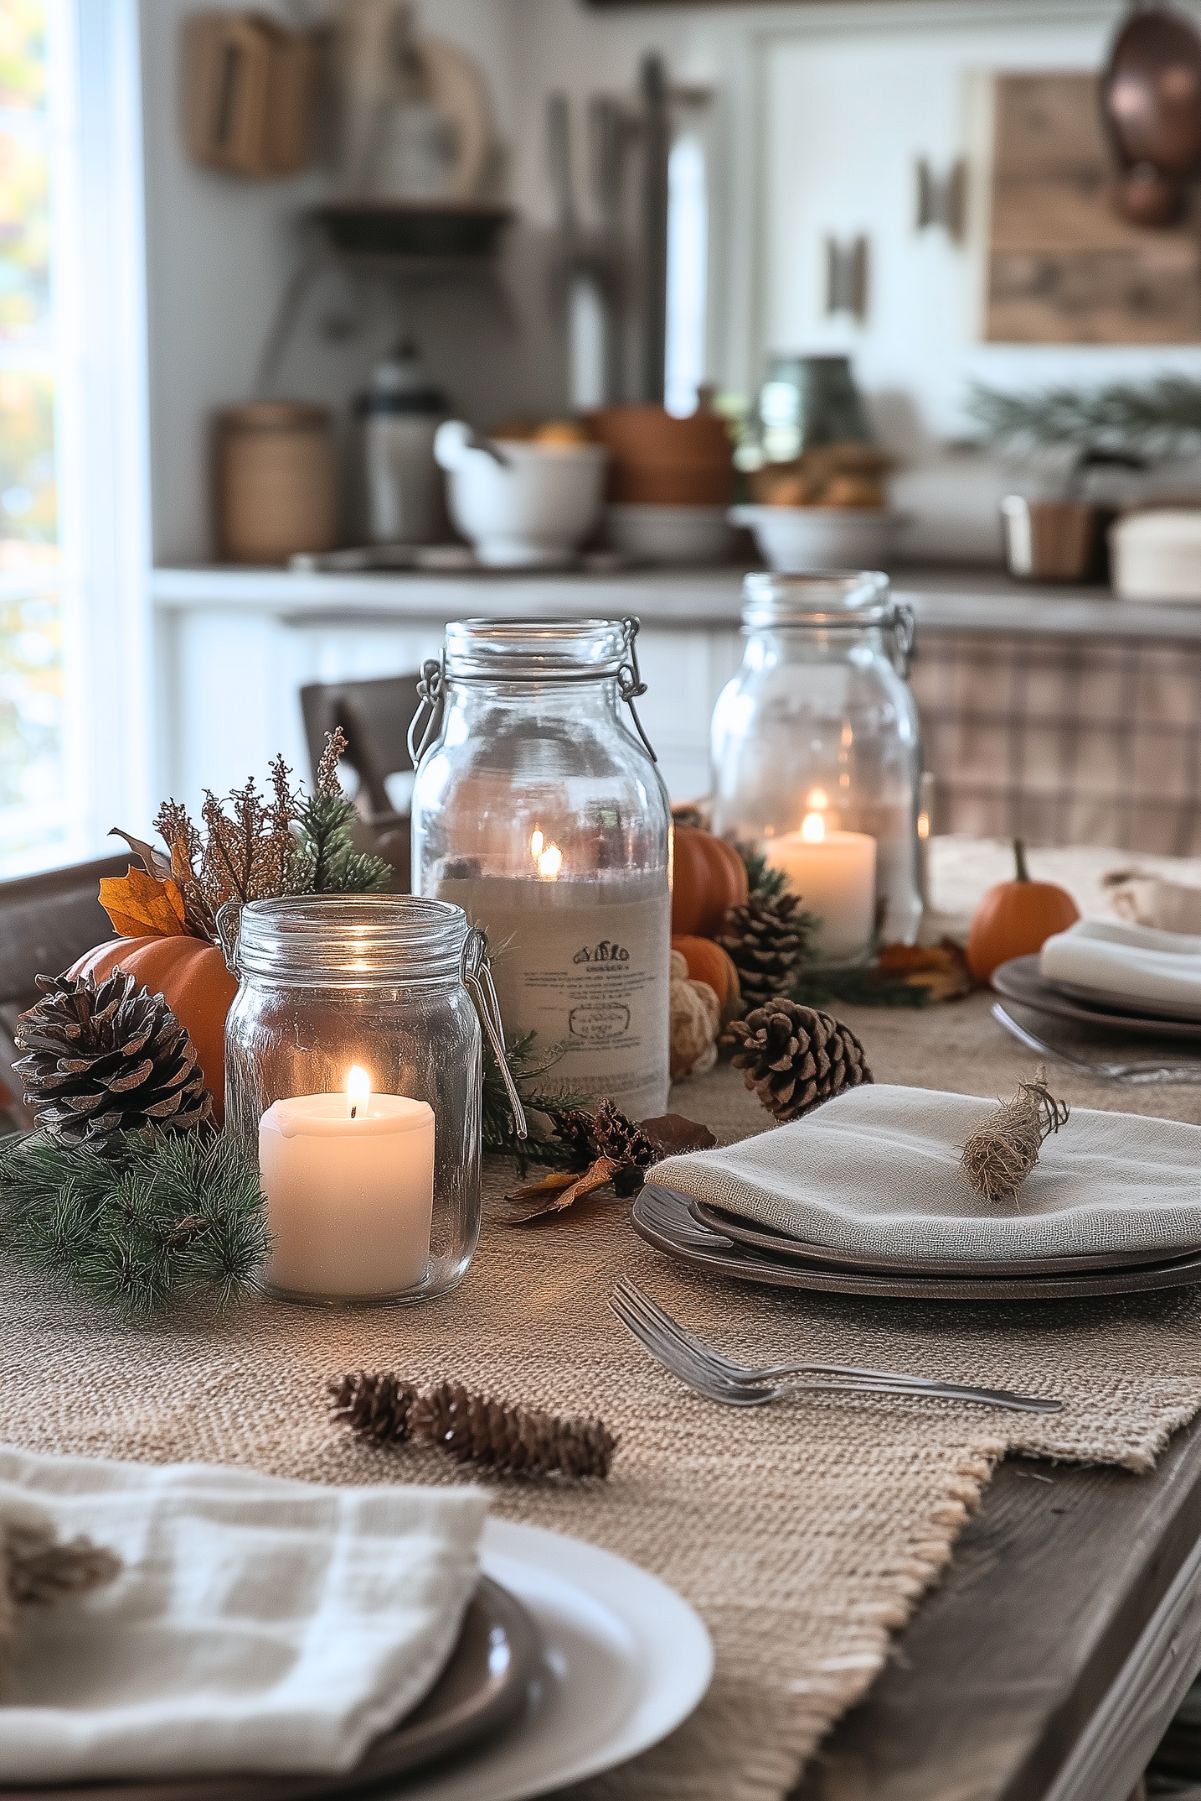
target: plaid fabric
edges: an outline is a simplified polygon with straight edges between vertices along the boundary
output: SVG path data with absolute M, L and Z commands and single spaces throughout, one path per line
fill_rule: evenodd
M 934 775 L 933 830 L 991 837 L 1023 836 L 1039 844 L 1106 844 L 1127 850 L 1174 855 L 1201 854 L 1201 642 L 968 633 L 920 636 L 911 676 L 922 719 L 926 768 Z

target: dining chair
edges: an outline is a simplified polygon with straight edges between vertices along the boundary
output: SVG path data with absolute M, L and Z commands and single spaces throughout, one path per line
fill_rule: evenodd
M 400 676 L 315 683 L 302 687 L 300 697 L 306 740 L 314 777 L 328 733 L 340 725 L 348 742 L 342 765 L 354 777 L 353 797 L 362 822 L 361 847 L 386 858 L 396 871 L 395 892 L 408 892 L 410 879 L 410 821 L 407 797 L 399 801 L 389 791 L 389 779 L 412 771 L 407 744 L 408 727 L 417 702 L 417 673 Z
M 15 1083 L 5 1080 L 17 1055 L 14 1036 L 18 1015 L 37 998 L 35 979 L 39 973 L 58 974 L 93 946 L 114 934 L 97 896 L 100 878 L 124 874 L 130 859 L 124 854 L 0 882 L 0 1091 L 7 1090 L 7 1110 L 23 1124 L 31 1121 Z

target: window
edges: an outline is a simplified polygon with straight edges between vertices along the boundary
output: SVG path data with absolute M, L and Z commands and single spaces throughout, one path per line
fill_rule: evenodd
M 139 476 L 141 309 L 130 196 L 136 192 L 136 126 L 129 126 L 130 85 L 137 78 L 132 0 L 0 0 L 0 878 L 97 854 L 105 830 L 127 805 L 128 786 L 116 770 L 114 739 L 144 751 L 144 658 L 136 615 L 143 485 Z M 130 400 L 139 428 L 129 437 Z

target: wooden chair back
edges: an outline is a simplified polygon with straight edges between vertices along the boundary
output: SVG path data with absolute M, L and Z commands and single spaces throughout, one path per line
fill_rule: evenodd
M 0 1087 L 10 1091 L 9 1111 L 27 1124 L 28 1115 L 13 1082 L 6 1079 L 17 1054 L 13 1038 L 17 1016 L 37 998 L 36 975 L 61 973 L 86 951 L 113 935 L 111 926 L 98 901 L 98 888 L 101 877 L 123 874 L 131 861 L 128 853 L 0 883 Z
M 411 771 L 407 740 L 409 723 L 417 705 L 417 674 L 310 684 L 301 689 L 301 705 L 308 751 L 314 776 L 325 745 L 326 734 L 340 725 L 349 743 L 342 764 L 355 778 L 354 800 L 363 822 L 361 845 L 388 859 L 396 872 L 395 891 L 408 892 L 410 877 L 410 824 L 407 800 L 395 805 L 388 789 L 388 777 Z

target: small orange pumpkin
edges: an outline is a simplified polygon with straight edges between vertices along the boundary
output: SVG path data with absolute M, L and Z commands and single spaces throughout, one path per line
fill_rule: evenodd
M 986 984 L 1000 964 L 1017 957 L 1037 953 L 1048 938 L 1072 926 L 1081 916 L 1072 896 L 1059 885 L 1030 879 L 1023 842 L 1014 840 L 1015 877 L 990 888 L 980 901 L 972 922 L 966 952 L 969 969 L 977 982 Z
M 693 935 L 674 935 L 670 947 L 684 957 L 690 978 L 708 983 L 714 990 L 723 1009 L 738 996 L 739 987 L 737 971 L 728 953 L 713 940 Z
M 747 873 L 743 859 L 731 844 L 700 827 L 676 824 L 674 832 L 674 865 L 672 903 L 672 932 L 679 936 L 715 937 L 731 907 L 746 903 L 749 891 Z
M 172 935 L 112 939 L 84 955 L 71 967 L 70 975 L 103 978 L 119 966 L 153 993 L 160 994 L 191 1038 L 213 1100 L 215 1118 L 220 1124 L 224 1109 L 224 1037 L 226 1017 L 238 987 L 218 946 L 191 936 Z

